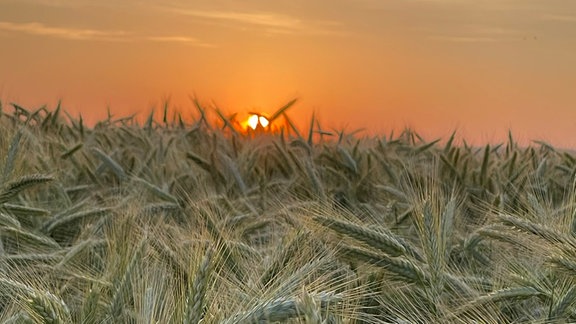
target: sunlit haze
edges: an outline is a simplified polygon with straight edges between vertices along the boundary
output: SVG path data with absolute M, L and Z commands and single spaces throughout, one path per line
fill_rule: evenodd
M 153 108 L 160 114 L 163 101 L 169 99 L 171 107 L 190 115 L 196 112 L 190 97 L 195 97 L 208 107 L 217 107 L 226 114 L 238 113 L 241 118 L 248 118 L 248 111 L 270 114 L 295 97 L 300 99 L 287 113 L 301 128 L 307 128 L 313 112 L 325 129 L 365 129 L 364 134 L 384 134 L 409 126 L 430 140 L 449 137 L 453 130 L 470 142 L 478 144 L 505 140 L 509 130 L 526 143 L 534 139 L 545 140 L 556 146 L 576 148 L 576 0 L 382 0 L 250 1 L 70 0 L 0 0 L 0 95 L 5 111 L 12 101 L 34 110 L 45 104 L 53 108 L 60 98 L 66 111 L 92 121 L 106 117 L 108 107 L 117 117 L 137 113 L 146 117 Z

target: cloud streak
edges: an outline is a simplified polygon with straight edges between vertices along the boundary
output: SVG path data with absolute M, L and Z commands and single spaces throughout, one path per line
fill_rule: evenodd
M 203 42 L 195 38 L 186 36 L 150 36 L 143 39 L 154 42 L 169 43 L 177 43 L 188 44 L 203 47 L 217 47 L 213 44 Z
M 261 28 L 265 32 L 271 34 L 293 34 L 297 33 L 304 34 L 327 35 L 343 35 L 348 33 L 339 29 L 342 25 L 340 22 L 320 20 L 316 21 L 307 21 L 290 15 L 267 12 L 241 11 L 205 10 L 201 10 L 173 7 L 156 7 L 166 12 L 195 18 L 212 22 L 220 22 L 226 24 L 231 24 L 235 27 L 246 28 L 246 27 Z
M 303 24 L 301 20 L 289 16 L 270 13 L 254 13 L 246 12 L 224 11 L 211 11 L 195 10 L 172 8 L 166 10 L 183 15 L 191 16 L 200 18 L 235 22 L 239 23 L 276 28 L 291 29 L 301 29 Z
M 43 37 L 49 37 L 77 41 L 101 41 L 124 42 L 146 41 L 170 43 L 180 43 L 203 47 L 211 47 L 214 45 L 203 42 L 193 37 L 176 35 L 160 36 L 138 36 L 131 32 L 118 30 L 79 29 L 75 28 L 48 26 L 42 23 L 37 22 L 19 23 L 0 21 L 0 31 L 25 34 Z
M 90 29 L 80 29 L 60 27 L 55 27 L 47 26 L 41 23 L 36 22 L 24 23 L 0 22 L 0 30 L 11 32 L 16 32 L 39 36 L 46 36 L 72 40 L 121 40 L 126 38 L 130 34 L 124 31 L 106 31 Z
M 479 25 L 469 25 L 461 26 L 461 30 L 458 34 L 444 33 L 438 31 L 434 32 L 431 28 L 427 30 L 429 36 L 427 37 L 429 40 L 453 43 L 490 43 L 515 41 L 523 39 L 524 32 L 514 29 L 498 27 L 499 26 Z
M 548 21 L 561 22 L 576 23 L 576 15 L 568 15 L 550 14 L 546 14 L 541 17 L 542 20 Z
M 428 39 L 439 41 L 455 43 L 492 43 L 500 41 L 502 41 L 498 39 L 493 37 L 486 37 L 466 36 L 432 36 Z

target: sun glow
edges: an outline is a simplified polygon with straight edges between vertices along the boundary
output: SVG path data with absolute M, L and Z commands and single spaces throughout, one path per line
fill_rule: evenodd
M 267 118 L 263 116 L 256 114 L 252 114 L 248 119 L 247 123 L 249 127 L 255 130 L 260 126 L 260 127 L 265 128 L 269 125 L 269 122 Z

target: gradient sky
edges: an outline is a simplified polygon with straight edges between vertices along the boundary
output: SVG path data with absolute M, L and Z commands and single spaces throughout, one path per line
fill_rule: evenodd
M 194 95 L 207 104 L 214 102 L 227 113 L 257 110 L 270 113 L 295 96 L 301 99 L 288 115 L 304 126 L 314 110 L 325 128 L 350 129 L 365 128 L 372 134 L 410 126 L 427 138 L 448 137 L 453 129 L 472 143 L 505 140 L 509 128 L 520 140 L 542 139 L 559 146 L 576 148 L 576 0 L 300 0 L 280 1 L 258 0 L 239 1 L 223 0 L 162 1 L 158 0 L 0 0 L 0 98 L 4 104 L 14 102 L 33 108 L 46 104 L 53 107 L 60 98 L 67 110 L 93 120 L 105 117 L 108 105 L 118 116 L 138 112 L 145 115 L 167 97 L 182 111 L 193 110 L 189 97 Z

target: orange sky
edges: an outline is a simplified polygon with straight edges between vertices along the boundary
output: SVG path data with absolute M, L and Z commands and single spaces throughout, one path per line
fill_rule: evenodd
M 0 0 L 0 98 L 3 103 L 16 102 L 32 108 L 47 104 L 53 107 L 60 98 L 68 112 L 81 112 L 87 119 L 104 118 L 107 105 L 120 116 L 139 111 L 146 114 L 168 96 L 183 112 L 193 108 L 188 97 L 195 94 L 205 103 L 215 102 L 227 113 L 257 110 L 270 113 L 295 96 L 301 99 L 289 113 L 304 126 L 314 110 L 325 128 L 367 128 L 371 134 L 384 133 L 410 125 L 429 139 L 448 137 L 453 129 L 473 143 L 505 140 L 508 129 L 524 140 L 543 139 L 559 146 L 576 148 L 576 0 L 300 0 L 280 1 L 258 0 L 239 1 L 223 0 L 168 1 L 152 0 Z

